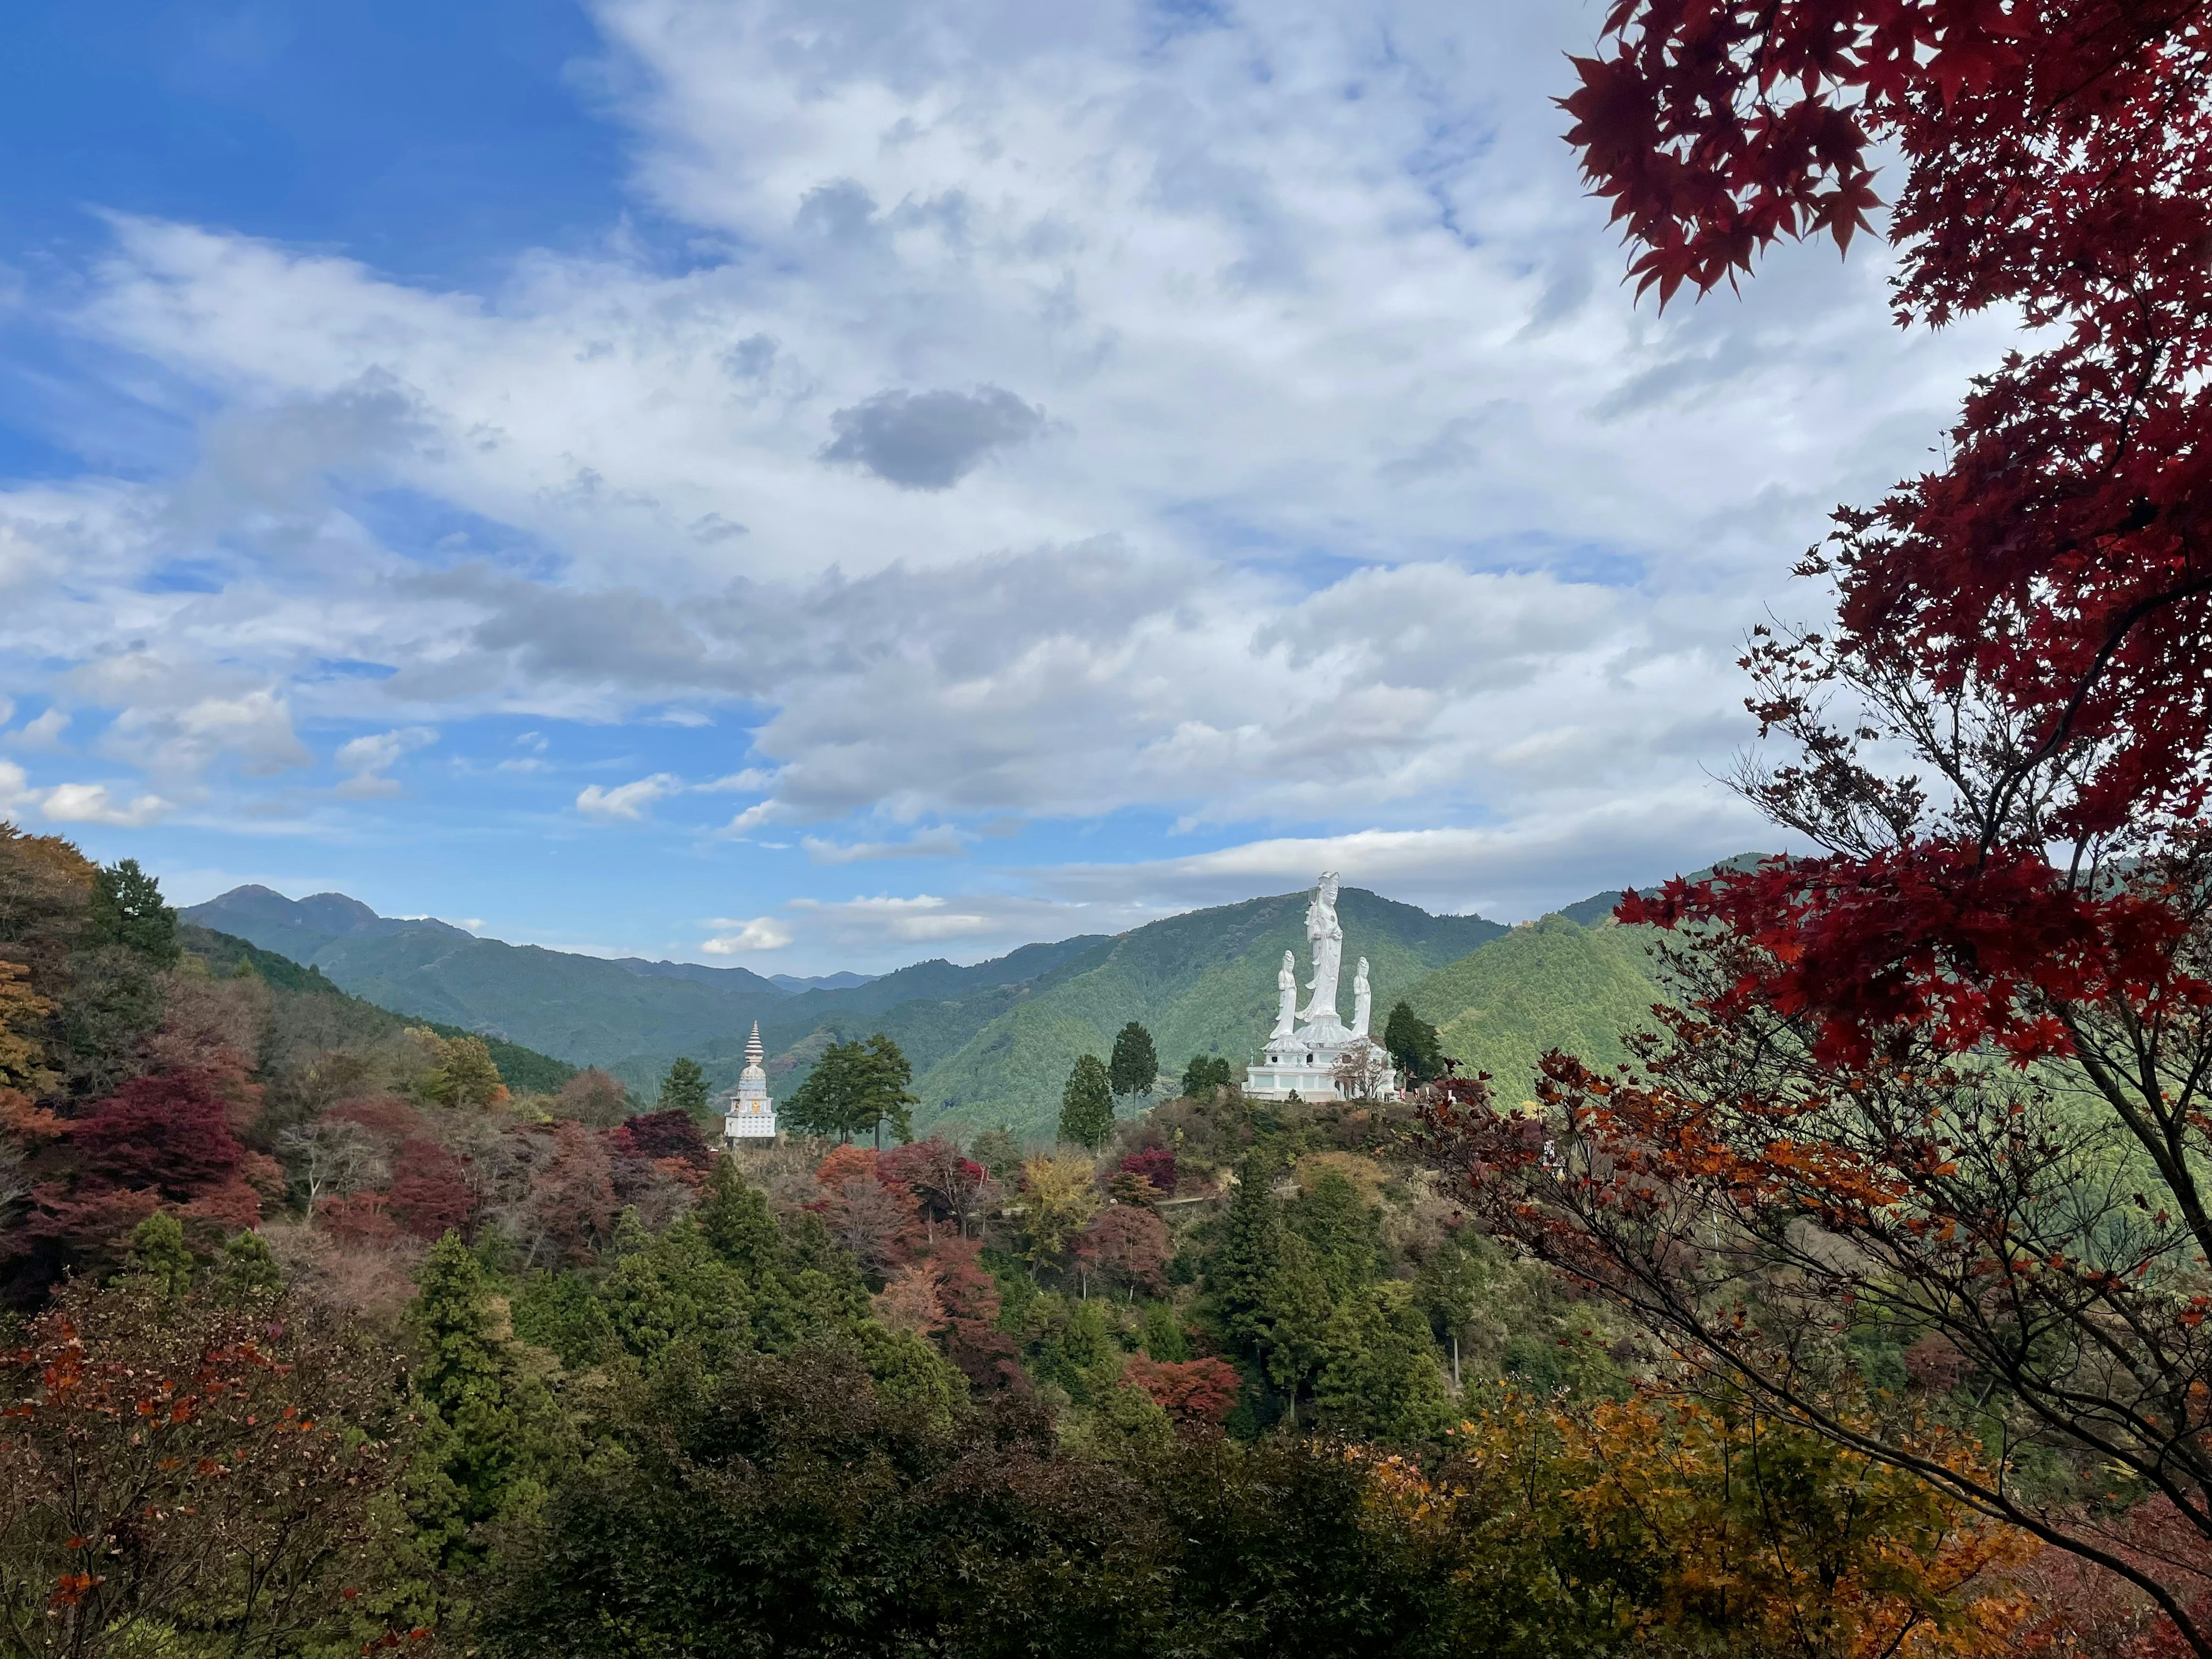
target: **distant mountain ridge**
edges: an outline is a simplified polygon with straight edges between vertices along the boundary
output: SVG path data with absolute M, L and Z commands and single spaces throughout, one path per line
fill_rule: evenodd
M 698 1059 L 717 1088 L 734 1083 L 752 1022 L 759 1021 L 778 1095 L 787 1094 L 829 1043 L 883 1031 L 897 1040 L 915 1066 L 918 1127 L 938 1122 L 969 1131 L 1004 1124 L 1030 1136 L 1050 1133 L 1068 1070 L 1083 1053 L 1106 1055 L 1121 1025 L 1137 1019 L 1152 1031 L 1164 1072 L 1177 1074 L 1193 1054 L 1218 1054 L 1240 1067 L 1262 1041 L 1273 1015 L 1276 964 L 1285 948 L 1304 956 L 1304 891 L 1183 913 L 1113 936 L 1088 935 L 1029 945 L 972 967 L 933 958 L 882 975 L 763 976 L 742 968 L 589 957 L 480 938 L 441 921 L 383 917 L 343 894 L 294 901 L 259 887 L 239 889 L 184 912 L 185 919 L 313 966 L 345 991 L 386 1008 L 522 1044 L 573 1065 L 603 1065 L 647 1098 L 677 1054 Z M 1648 1024 L 1658 992 L 1638 930 L 1610 923 L 1618 893 L 1598 894 L 1541 921 L 1511 928 L 1476 915 L 1441 915 L 1349 887 L 1339 897 L 1345 929 L 1345 1015 L 1352 963 L 1369 957 L 1377 1026 L 1401 996 L 1439 1027 L 1447 1053 L 1497 1075 L 1504 1093 L 1547 1047 L 1571 1047 L 1595 1060 L 1620 1056 L 1620 1031 Z

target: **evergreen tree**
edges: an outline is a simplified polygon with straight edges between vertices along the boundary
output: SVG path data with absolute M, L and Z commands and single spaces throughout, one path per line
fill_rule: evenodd
M 1323 1168 L 1314 1176 L 1309 1188 L 1290 1207 L 1287 1218 L 1291 1228 L 1313 1247 L 1316 1266 L 1334 1300 L 1376 1278 L 1380 1262 L 1380 1218 L 1356 1186 L 1340 1169 Z
M 1059 1127 L 1061 1137 L 1095 1151 L 1110 1134 L 1115 1121 L 1114 1091 L 1108 1067 L 1094 1055 L 1085 1054 L 1077 1060 L 1065 1088 Z
M 1241 1351 L 1255 1352 L 1265 1328 L 1263 1312 L 1268 1277 L 1281 1251 L 1285 1231 L 1279 1210 L 1270 1189 L 1275 1169 L 1272 1160 L 1256 1152 L 1247 1157 L 1240 1170 L 1236 1194 L 1224 1226 L 1221 1243 L 1208 1268 L 1206 1287 L 1223 1329 Z
M 1413 1082 L 1434 1081 L 1444 1076 L 1443 1057 L 1436 1026 L 1417 1016 L 1408 1002 L 1401 999 L 1393 1006 L 1384 1026 L 1383 1046 L 1393 1061 Z
M 137 1224 L 131 1232 L 128 1267 L 150 1281 L 163 1297 L 173 1300 L 182 1297 L 190 1288 L 198 1264 L 185 1241 L 183 1227 L 177 1217 L 167 1210 L 157 1209 Z
M 748 1346 L 747 1297 L 741 1275 L 720 1257 L 700 1225 L 689 1216 L 680 1218 L 657 1238 L 624 1256 L 606 1280 L 601 1292 L 611 1328 L 622 1346 L 650 1372 L 678 1345 L 691 1346 L 708 1366 L 717 1369 Z
M 1363 1438 L 1406 1440 L 1435 1435 L 1446 1421 L 1450 1410 L 1444 1382 L 1425 1319 L 1414 1304 L 1412 1287 L 1400 1280 L 1366 1285 L 1342 1301 L 1328 1324 L 1323 1345 L 1324 1361 L 1315 1389 L 1316 1407 L 1322 1421 L 1333 1429 Z
M 274 1294 L 283 1288 L 283 1273 L 269 1246 L 258 1231 L 247 1228 L 227 1241 L 216 1276 L 222 1296 L 234 1302 Z
M 143 870 L 135 859 L 125 859 L 96 872 L 86 913 L 85 944 L 89 947 L 121 946 L 165 969 L 174 965 L 181 955 L 176 914 L 163 900 L 156 879 Z
M 420 1354 L 412 1388 L 426 1420 L 424 1438 L 410 1484 L 410 1506 L 428 1543 L 449 1567 L 472 1560 L 471 1529 L 497 1516 L 546 1451 L 552 1407 L 542 1384 L 516 1370 L 501 1338 L 480 1264 L 458 1235 L 449 1232 L 432 1249 L 417 1275 L 417 1296 L 407 1310 Z
M 1153 1040 L 1146 1027 L 1134 1020 L 1128 1022 L 1115 1036 L 1108 1067 L 1112 1093 L 1116 1096 L 1147 1094 L 1152 1091 L 1158 1073 L 1158 1060 Z
M 694 1119 L 702 1119 L 709 1115 L 709 1097 L 704 1072 L 696 1060 L 687 1056 L 678 1057 L 661 1082 L 657 1106 L 661 1111 L 679 1110 Z
M 784 1105 L 785 1121 L 802 1133 L 836 1136 L 848 1142 L 856 1134 L 872 1133 L 879 1146 L 883 1127 L 888 1123 L 902 1144 L 912 1139 L 910 1109 L 920 1102 L 910 1091 L 913 1067 L 896 1042 L 879 1032 L 866 1040 L 830 1044 Z
M 1231 1064 L 1225 1057 L 1206 1054 L 1193 1056 L 1187 1066 L 1180 1084 L 1181 1094 L 1187 1097 L 1201 1098 L 1210 1096 L 1215 1088 L 1232 1085 L 1235 1079 Z
M 733 1158 L 719 1158 L 708 1176 L 708 1195 L 696 1212 L 700 1226 L 714 1251 L 757 1291 L 781 1266 L 781 1237 L 763 1194 L 747 1182 Z

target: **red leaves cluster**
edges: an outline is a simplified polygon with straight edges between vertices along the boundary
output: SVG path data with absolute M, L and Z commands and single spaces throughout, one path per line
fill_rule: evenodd
M 1171 1148 L 1162 1146 L 1143 1147 L 1127 1155 L 1119 1164 L 1120 1172 L 1140 1178 L 1162 1195 L 1171 1195 L 1176 1191 L 1178 1177 L 1175 1153 Z
M 2212 1005 L 2212 985 L 2177 968 L 2174 949 L 2185 920 L 2175 908 L 2135 890 L 2098 896 L 2070 884 L 2037 851 L 1981 850 L 1949 842 L 1915 842 L 1862 859 L 1771 860 L 1698 883 L 1673 880 L 1656 894 L 1629 894 L 1616 912 L 1620 921 L 1673 928 L 1687 922 L 1721 923 L 1743 956 L 1736 981 L 1707 1003 L 1706 1012 L 1727 1021 L 1756 1003 L 1816 1022 L 1815 1055 L 1826 1063 L 1861 1066 L 1877 1055 L 1887 1036 L 1908 1033 L 1954 1054 L 1993 1042 L 2021 1064 L 2069 1049 L 2069 1037 L 2052 1004 L 2118 1001 L 2153 1016 L 2166 1007 Z
M 1188 1421 L 1221 1424 L 1234 1408 L 1243 1381 L 1234 1368 L 1218 1358 L 1206 1357 L 1182 1362 L 1157 1362 L 1140 1355 L 1126 1361 L 1123 1374 L 1126 1382 L 1142 1389 L 1171 1416 Z

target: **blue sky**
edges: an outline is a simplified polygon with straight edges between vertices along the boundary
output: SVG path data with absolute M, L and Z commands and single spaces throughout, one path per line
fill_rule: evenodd
M 1638 309 L 1598 206 L 1581 196 L 1551 99 L 1598 16 L 1584 3 L 1039 7 L 886 0 L 495 0 L 465 7 L 319 3 L 15 7 L 0 40 L 0 814 L 148 864 L 187 902 L 248 880 L 459 921 L 503 938 L 805 973 L 1004 949 L 1308 883 L 1319 867 L 1416 902 L 1510 918 L 1774 840 L 1713 778 L 1749 737 L 1733 660 L 1747 625 L 1815 605 L 1786 574 L 1836 501 L 1866 498 L 1920 464 L 1997 325 L 1911 338 L 1887 322 L 1882 256 L 1787 250 L 1740 299 Z

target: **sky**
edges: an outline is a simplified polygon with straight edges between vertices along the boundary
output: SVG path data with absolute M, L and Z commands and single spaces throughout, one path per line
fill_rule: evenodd
M 1582 0 L 1104 0 L 1077 8 L 959 0 L 250 0 L 247 4 L 30 3 L 0 20 L 0 816 L 153 869 L 180 904 L 254 881 L 295 896 L 330 890 L 516 941 L 801 974 L 957 959 L 1308 884 L 1319 870 L 1430 908 L 1512 919 L 1782 842 L 1719 781 L 1753 739 L 1736 656 L 1765 617 L 1818 621 L 1822 594 L 1790 573 L 1838 502 L 1871 500 L 1927 463 L 1969 378 L 2005 349 L 2000 321 L 1908 335 L 1890 322 L 1884 248 L 1784 247 L 1738 295 L 1637 304 L 1602 204 L 1583 194 L 1556 106 L 1603 9 Z

